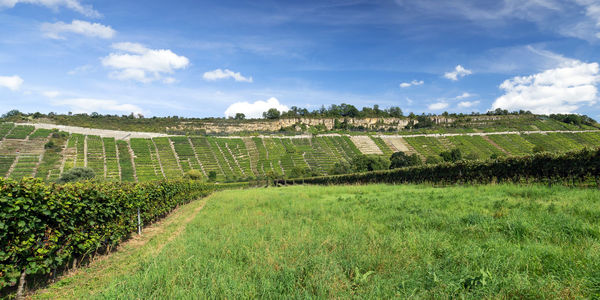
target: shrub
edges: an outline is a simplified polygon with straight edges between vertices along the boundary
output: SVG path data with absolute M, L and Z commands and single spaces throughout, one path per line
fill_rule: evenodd
M 462 160 L 462 153 L 460 149 L 456 148 L 451 150 L 442 152 L 440 153 L 440 157 L 446 162 L 456 162 L 460 160 Z
M 62 183 L 73 182 L 83 180 L 87 180 L 92 179 L 96 176 L 95 175 L 94 171 L 89 168 L 77 167 L 67 171 L 62 174 L 58 181 L 58 183 Z
M 311 184 L 402 183 L 441 183 L 445 184 L 458 183 L 522 182 L 521 181 L 553 182 L 559 180 L 572 183 L 585 181 L 593 177 L 600 186 L 600 149 L 593 150 L 585 149 L 563 154 L 541 153 L 530 156 L 518 157 L 506 157 L 488 161 L 460 161 L 453 163 L 443 163 L 435 165 L 428 165 L 400 168 L 392 170 L 350 174 L 305 178 L 303 182 Z
M 192 180 L 201 180 L 203 179 L 203 175 L 201 171 L 193 169 L 188 171 L 185 174 L 185 178 Z
M 138 209 L 143 224 L 150 223 L 165 215 L 179 205 L 209 194 L 214 190 L 214 186 L 191 181 L 161 181 L 142 183 L 114 183 L 78 182 L 61 185 L 53 184 L 44 184 L 41 179 L 25 179 L 17 181 L 0 177 L 0 289 L 10 285 L 14 285 L 23 271 L 28 275 L 43 275 L 66 265 L 74 258 L 88 257 L 97 250 L 114 246 L 136 229 Z
M 393 153 L 390 159 L 390 168 L 393 169 L 403 167 L 418 165 L 422 163 L 420 158 L 419 158 L 417 154 L 408 155 L 403 152 L 396 152 L 394 153 Z
M 54 140 L 53 142 L 52 140 L 48 142 L 44 145 L 45 150 L 46 149 L 54 148 L 55 146 Z
M 216 171 L 210 171 L 208 175 L 208 177 L 209 181 L 213 182 L 216 181 L 217 175 Z

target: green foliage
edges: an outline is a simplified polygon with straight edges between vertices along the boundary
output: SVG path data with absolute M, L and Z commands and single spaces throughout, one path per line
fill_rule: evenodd
M 51 149 L 56 147 L 55 143 L 53 143 L 55 142 L 51 140 L 49 141 L 46 143 L 45 142 L 44 149 Z
M 217 175 L 216 171 L 212 170 L 214 171 L 209 171 L 208 176 L 209 181 L 213 182 L 216 181 Z
M 344 174 L 356 172 L 364 172 L 389 169 L 390 165 L 390 161 L 388 158 L 378 155 L 357 155 L 349 162 L 342 161 L 335 163 L 329 174 Z
M 245 114 L 241 113 L 236 113 L 235 117 L 233 118 L 236 120 L 244 120 L 246 118 Z
M 441 157 L 437 156 L 428 156 L 426 159 L 425 163 L 428 164 L 438 164 L 442 162 L 442 161 Z
M 75 181 L 88 180 L 92 179 L 95 177 L 95 173 L 91 168 L 77 167 L 69 170 L 61 174 L 60 179 L 59 177 L 58 183 L 77 182 Z
M 213 190 L 213 186 L 189 181 L 167 181 L 144 183 L 102 183 L 84 182 L 70 183 L 63 185 L 45 184 L 39 179 L 25 179 L 18 181 L 0 178 L 0 289 L 15 283 L 20 273 L 26 269 L 27 275 L 40 275 L 47 274 L 53 269 L 67 265 L 71 259 L 88 257 L 98 250 L 115 245 L 135 230 L 138 207 L 144 224 L 151 222 L 163 216 L 177 206 L 208 194 Z
M 546 151 L 542 145 L 537 145 L 535 146 L 534 146 L 532 150 L 534 154 L 535 153 L 539 153 L 544 152 Z
M 598 183 L 600 179 L 600 149 L 592 150 L 586 149 L 560 154 L 554 154 L 546 152 L 524 157 L 505 157 L 487 161 L 458 161 L 454 163 L 445 163 L 434 165 L 426 165 L 402 168 L 386 171 L 378 171 L 374 172 L 306 178 L 302 182 L 314 184 L 396 183 L 425 183 L 423 182 L 450 184 L 455 183 L 463 183 L 518 182 L 524 181 L 551 182 L 560 180 L 564 182 L 584 182 L 594 177 Z
M 192 180 L 202 180 L 204 177 L 201 171 L 197 170 L 190 170 L 185 173 L 185 178 Z
M 453 149 L 448 151 L 445 151 L 440 153 L 440 157 L 446 162 L 456 162 L 462 160 L 462 153 L 460 149 L 456 148 Z
M 421 159 L 419 158 L 417 154 L 414 153 L 410 155 L 408 155 L 403 152 L 396 152 L 394 153 L 393 153 L 390 159 L 390 168 L 393 169 L 398 168 L 418 165 L 422 163 Z
M 279 119 L 282 113 L 275 108 L 272 108 L 265 112 L 263 112 L 263 118 L 272 120 Z

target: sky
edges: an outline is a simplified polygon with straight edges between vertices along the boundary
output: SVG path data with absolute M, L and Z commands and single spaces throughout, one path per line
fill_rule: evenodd
M 598 87 L 600 83 L 600 0 L 523 0 L 465 1 L 400 0 L 210 1 L 186 0 L 175 1 L 55 0 L 0 0 L 0 113 L 13 109 L 29 112 L 128 114 L 132 112 L 150 116 L 221 117 L 244 113 L 249 117 L 258 117 L 269 108 L 284 110 L 294 106 L 311 110 L 332 104 L 348 103 L 360 108 L 377 104 L 381 107 L 400 106 L 405 113 L 484 112 L 492 109 L 529 110 L 535 113 L 577 113 L 600 119 Z

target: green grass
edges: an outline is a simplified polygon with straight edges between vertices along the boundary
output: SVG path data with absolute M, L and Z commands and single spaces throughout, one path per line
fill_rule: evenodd
M 35 130 L 35 126 L 25 125 L 18 125 L 20 126 L 15 126 L 9 134 L 4 137 L 7 139 L 24 139 L 28 136 Z
M 559 187 L 505 185 L 437 188 L 418 186 L 371 185 L 323 187 L 300 186 L 281 188 L 223 191 L 209 197 L 206 205 L 186 226 L 184 231 L 158 251 L 152 245 L 138 249 L 126 249 L 73 277 L 60 281 L 38 298 L 91 298 L 114 299 L 291 298 L 423 298 L 432 299 L 463 298 L 534 299 L 557 298 L 594 298 L 600 294 L 600 190 Z M 188 213 L 197 206 L 196 202 L 181 210 Z M 165 237 L 158 237 L 154 243 L 165 241 Z

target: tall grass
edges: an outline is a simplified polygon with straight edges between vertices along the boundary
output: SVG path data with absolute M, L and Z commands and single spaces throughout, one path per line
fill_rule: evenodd
M 282 188 L 222 191 L 210 197 L 206 206 L 187 226 L 185 232 L 169 244 L 156 256 L 145 256 L 129 273 L 112 277 L 109 284 L 82 288 L 81 282 L 73 281 L 64 286 L 86 296 L 93 291 L 94 297 L 114 299 L 180 298 L 184 299 L 209 298 L 432 298 L 591 298 L 600 294 L 600 190 L 558 187 L 498 185 L 490 186 L 434 188 L 421 185 L 371 185 L 367 186 L 298 186 Z

